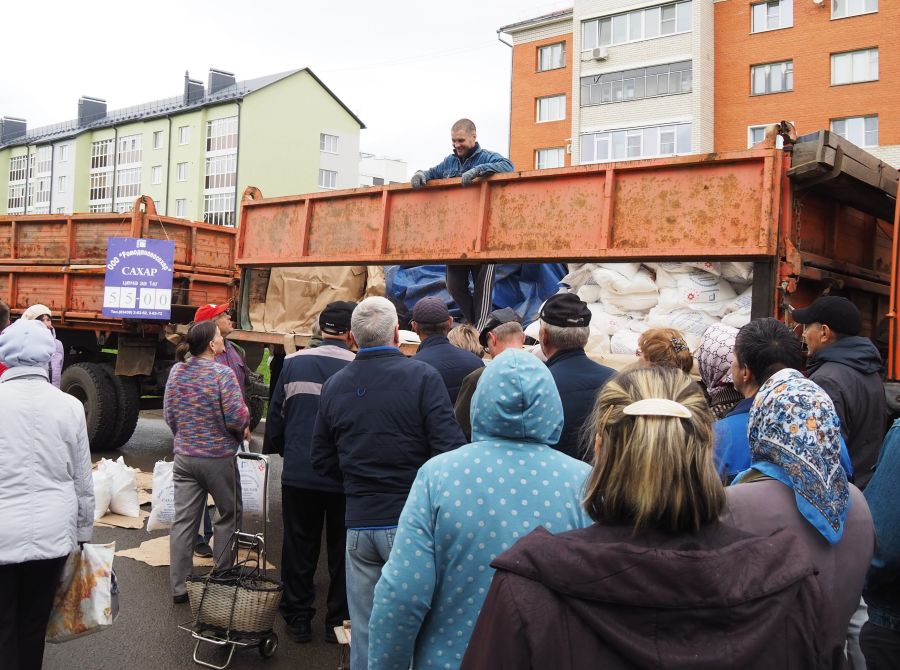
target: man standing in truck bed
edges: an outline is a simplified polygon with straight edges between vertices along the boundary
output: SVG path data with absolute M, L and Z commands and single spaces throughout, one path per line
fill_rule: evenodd
M 510 160 L 497 153 L 482 149 L 477 141 L 475 124 L 471 120 L 464 118 L 454 123 L 450 130 L 453 152 L 439 164 L 425 171 L 416 171 L 410 182 L 414 189 L 424 187 L 429 180 L 461 177 L 462 186 L 469 186 L 477 178 L 497 173 L 512 172 L 514 168 Z M 462 312 L 464 319 L 480 330 L 492 308 L 492 295 L 495 265 L 489 263 L 468 265 L 448 265 L 446 282 L 448 290 Z M 469 291 L 470 274 L 474 281 L 474 297 Z

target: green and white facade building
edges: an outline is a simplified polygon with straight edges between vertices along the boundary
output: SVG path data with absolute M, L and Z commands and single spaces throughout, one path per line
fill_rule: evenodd
M 207 86 L 185 75 L 184 93 L 180 96 L 108 112 L 104 100 L 84 97 L 78 102 L 78 120 L 29 130 L 24 120 L 5 116 L 0 122 L 0 214 L 65 214 L 75 212 L 129 212 L 139 194 L 152 197 L 160 214 L 224 225 L 235 225 L 240 197 L 247 185 L 257 186 L 267 198 L 326 189 L 354 188 L 359 184 L 359 131 L 366 126 L 308 68 L 237 82 L 232 74 L 211 69 Z

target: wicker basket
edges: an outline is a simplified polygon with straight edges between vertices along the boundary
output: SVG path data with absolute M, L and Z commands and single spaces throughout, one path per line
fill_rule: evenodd
M 210 575 L 193 575 L 187 578 L 187 590 L 191 609 L 196 627 L 254 635 L 271 631 L 284 588 L 277 581 L 255 574 L 244 576 L 238 567 L 223 572 Z

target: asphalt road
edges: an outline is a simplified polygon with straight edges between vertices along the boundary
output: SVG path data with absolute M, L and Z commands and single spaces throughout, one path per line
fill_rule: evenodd
M 167 567 L 155 567 L 123 557 L 116 557 L 114 564 L 120 586 L 120 616 L 111 628 L 99 633 L 57 645 L 47 645 L 44 660 L 44 670 L 143 670 L 156 669 L 175 670 L 200 667 L 193 662 L 194 643 L 189 633 L 179 629 L 178 625 L 191 619 L 189 605 L 173 605 L 169 590 Z M 249 668 L 323 670 L 336 670 L 339 665 L 339 646 L 324 642 L 324 594 L 327 587 L 327 572 L 320 569 L 316 576 L 317 612 L 313 625 L 313 642 L 301 645 L 288 640 L 281 617 L 276 618 L 275 630 L 279 637 L 279 646 L 273 658 L 263 659 L 253 647 L 237 651 L 229 667 L 238 670 Z M 94 460 L 124 456 L 126 464 L 151 472 L 155 461 L 171 454 L 172 436 L 158 412 L 146 412 L 141 415 L 136 432 L 129 443 L 116 452 L 93 454 Z M 270 522 L 267 535 L 270 562 L 279 566 L 282 540 L 280 481 L 281 458 L 273 455 L 270 470 Z M 137 547 L 141 542 L 168 532 L 95 527 L 93 541 L 102 543 L 115 541 L 117 550 Z M 217 664 L 223 663 L 226 656 L 223 650 L 203 644 L 202 657 Z M 262 439 L 262 424 L 254 435 L 254 444 L 258 447 Z M 262 528 L 250 527 L 253 533 Z M 320 568 L 326 563 L 322 557 Z

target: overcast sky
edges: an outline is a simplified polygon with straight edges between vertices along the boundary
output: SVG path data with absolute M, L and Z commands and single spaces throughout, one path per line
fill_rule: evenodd
M 106 98 L 109 110 L 182 94 L 184 70 L 206 83 L 209 67 L 234 72 L 238 80 L 304 67 L 312 69 L 368 126 L 361 134 L 361 151 L 407 160 L 409 172 L 435 164 L 450 152 L 449 127 L 458 117 L 467 116 L 477 123 L 479 140 L 484 147 L 508 154 L 509 100 L 511 49 L 497 40 L 498 27 L 571 6 L 571 0 L 435 0 L 371 2 L 360 0 L 303 1 L 219 0 L 214 3 L 188 0 L 147 2 L 98 0 L 91 2 L 7 2 L 3 10 L 5 63 L 0 74 L 0 115 L 26 118 L 29 129 L 76 118 L 79 95 Z

